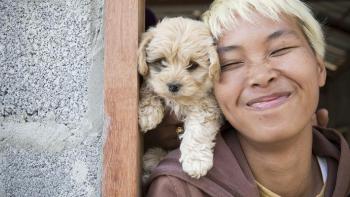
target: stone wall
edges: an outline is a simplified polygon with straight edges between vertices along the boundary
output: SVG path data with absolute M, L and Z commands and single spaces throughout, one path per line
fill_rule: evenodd
M 49 197 L 88 196 L 100 196 L 102 158 L 103 102 L 103 33 L 102 23 L 103 13 L 103 0 L 50 0 L 46 1 L 36 0 L 0 0 L 0 197 L 11 196 Z

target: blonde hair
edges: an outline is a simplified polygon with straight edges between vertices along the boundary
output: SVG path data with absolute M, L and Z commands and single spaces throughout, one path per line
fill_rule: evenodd
M 245 20 L 252 22 L 250 14 L 256 12 L 266 17 L 276 20 L 280 20 L 280 14 L 282 13 L 294 17 L 298 20 L 299 24 L 311 46 L 317 55 L 323 58 L 325 53 L 325 44 L 324 35 L 321 26 L 313 16 L 311 11 L 307 6 L 307 5 L 299 0 L 214 0 L 209 9 L 202 16 L 203 21 L 208 25 L 215 39 L 217 39 L 222 35 L 223 31 L 235 26 L 238 16 Z

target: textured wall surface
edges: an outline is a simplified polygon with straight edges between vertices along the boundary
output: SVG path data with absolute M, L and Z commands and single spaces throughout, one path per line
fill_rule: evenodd
M 46 196 L 50 197 L 63 196 L 100 196 L 101 168 L 102 163 L 103 97 L 103 38 L 102 34 L 103 0 L 50 0 L 46 1 L 36 0 L 0 0 L 0 197 L 11 196 Z

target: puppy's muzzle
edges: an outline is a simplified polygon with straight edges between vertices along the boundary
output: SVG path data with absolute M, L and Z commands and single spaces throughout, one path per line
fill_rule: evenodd
M 179 91 L 182 85 L 177 83 L 169 83 L 168 85 L 167 83 L 168 89 L 169 91 L 175 93 Z

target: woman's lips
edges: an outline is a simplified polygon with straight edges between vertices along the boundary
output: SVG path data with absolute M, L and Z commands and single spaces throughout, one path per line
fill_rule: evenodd
M 248 106 L 254 109 L 259 110 L 264 110 L 276 107 L 283 104 L 288 98 L 291 94 L 290 92 L 278 92 L 280 93 L 276 93 L 266 96 L 259 97 L 251 100 L 247 103 Z

